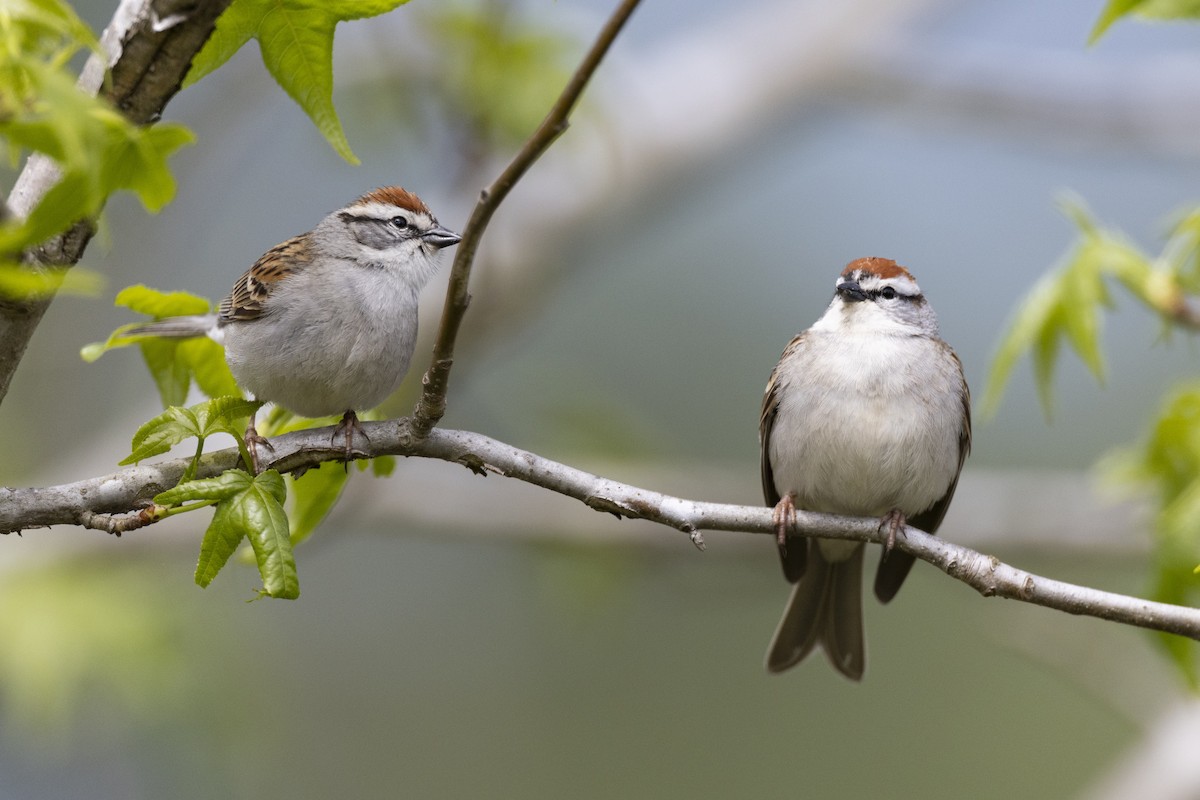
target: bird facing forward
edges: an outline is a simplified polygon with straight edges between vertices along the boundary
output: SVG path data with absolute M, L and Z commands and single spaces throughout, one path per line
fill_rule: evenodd
M 939 334 L 936 317 L 910 272 L 890 259 L 864 258 L 851 262 L 836 280 L 834 297 L 822 317 L 788 344 L 767 385 L 760 418 L 761 472 L 765 502 L 775 507 L 778 546 L 786 578 L 795 586 L 766 656 L 767 670 L 777 673 L 796 665 L 819 644 L 837 670 L 850 679 L 860 680 L 865 667 L 861 587 L 864 544 L 852 541 L 788 536 L 795 509 L 855 516 L 879 516 L 891 543 L 906 523 L 933 534 L 946 513 L 971 443 L 970 398 L 959 358 Z M 895 596 L 913 564 L 913 556 L 887 548 L 879 565 L 874 586 L 877 598 L 885 604 Z

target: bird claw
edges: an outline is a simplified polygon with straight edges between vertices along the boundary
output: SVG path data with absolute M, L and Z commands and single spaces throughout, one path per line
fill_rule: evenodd
M 882 518 L 880 523 L 879 530 L 882 534 L 886 529 L 886 537 L 883 544 L 885 558 L 894 549 L 897 537 L 907 524 L 905 514 L 898 509 L 892 509 L 889 513 Z
M 262 463 L 258 451 L 258 446 L 263 446 L 274 455 L 275 451 L 268 439 L 260 435 L 257 431 L 252 417 L 244 436 L 244 441 L 250 457 L 250 467 L 253 475 L 261 474 Z
M 785 494 L 773 508 L 773 520 L 775 527 L 777 547 L 782 555 L 786 555 L 788 531 L 796 525 L 796 509 L 791 494 Z
M 348 410 L 336 427 L 331 438 L 331 445 L 336 447 L 339 436 L 344 436 L 345 442 L 344 452 L 345 456 L 345 462 L 348 470 L 348 465 L 354 458 L 354 435 L 359 435 L 369 444 L 370 440 L 353 410 Z

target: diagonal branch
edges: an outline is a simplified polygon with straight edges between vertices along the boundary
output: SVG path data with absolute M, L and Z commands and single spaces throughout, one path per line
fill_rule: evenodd
M 591 78 L 622 28 L 637 6 L 640 0 L 623 0 L 606 24 L 550 111 L 513 160 L 492 185 L 483 191 L 464 230 L 462 240 L 457 247 L 430 367 L 423 378 L 423 392 L 413 416 L 412 433 L 418 437 L 425 437 L 441 419 L 445 411 L 449 375 L 453 362 L 455 341 L 470 299 L 468 288 L 471 270 L 481 238 L 494 213 L 516 183 L 567 128 L 570 115 Z
M 432 458 L 458 463 L 481 475 L 492 473 L 520 480 L 577 499 L 593 509 L 623 517 L 646 519 L 686 533 L 696 545 L 703 547 L 700 530 L 720 530 L 771 534 L 775 531 L 771 508 L 705 502 L 671 496 L 597 476 L 472 432 L 435 429 L 422 438 L 411 435 L 408 421 L 392 421 L 363 423 L 371 444 L 362 456 L 397 455 Z M 1200 640 L 1200 609 L 1169 605 L 1084 587 L 1034 575 L 978 552 L 910 527 L 896 542 L 897 548 L 929 563 L 988 597 L 1004 597 L 1074 614 L 1083 615 Z M 54 487 L 23 489 L 0 488 L 0 532 L 60 524 L 77 525 L 118 533 L 134 529 L 154 518 L 146 511 L 156 494 L 178 483 L 188 461 L 176 460 L 128 468 L 106 476 Z M 331 445 L 331 427 L 289 433 L 271 440 L 277 459 L 269 466 L 282 471 L 296 470 L 343 457 L 342 449 Z M 878 520 L 797 511 L 797 534 L 882 543 Z M 237 464 L 238 451 L 233 448 L 204 455 L 197 477 L 210 477 Z
M 123 0 L 102 37 L 103 55 L 93 55 L 86 63 L 79 82 L 81 89 L 103 97 L 136 124 L 149 124 L 156 120 L 179 88 L 195 55 L 211 35 L 216 20 L 232 0 Z M 31 338 L 51 302 L 52 297 L 20 302 L 0 300 L 0 403 L 4 397 Z M 31 156 L 15 182 L 6 211 L 23 220 L 60 178 L 55 162 L 37 153 Z M 23 261 L 31 270 L 46 266 L 71 266 L 79 261 L 94 231 L 90 220 L 81 220 L 69 229 L 23 254 Z

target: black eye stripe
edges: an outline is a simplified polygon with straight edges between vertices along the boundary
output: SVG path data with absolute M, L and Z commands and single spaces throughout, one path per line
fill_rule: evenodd
M 920 295 L 909 295 L 901 293 L 893 287 L 889 286 L 885 286 L 879 289 L 866 291 L 863 292 L 872 300 L 883 299 L 887 300 L 896 299 L 907 301 L 915 301 Z

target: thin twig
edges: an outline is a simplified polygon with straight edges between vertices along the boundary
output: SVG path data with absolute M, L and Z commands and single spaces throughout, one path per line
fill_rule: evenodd
M 483 476 L 493 472 L 575 498 L 594 510 L 659 523 L 685 533 L 694 543 L 702 529 L 774 534 L 771 508 L 705 502 L 671 496 L 597 476 L 472 432 L 434 429 L 423 440 L 410 435 L 406 420 L 363 423 L 369 439 L 364 455 L 399 455 L 432 458 L 458 463 Z M 986 596 L 1008 598 L 1074 614 L 1084 615 L 1200 640 L 1200 609 L 1169 605 L 1052 580 L 1016 568 L 987 555 L 908 527 L 895 546 L 929 563 Z M 0 490 L 0 533 L 59 524 L 78 525 L 87 514 L 123 514 L 145 508 L 156 494 L 177 483 L 188 461 L 176 460 L 127 468 L 107 476 L 54 487 Z M 268 466 L 285 471 L 302 469 L 343 457 L 343 449 L 331 446 L 331 427 L 289 433 L 272 440 L 276 459 Z M 797 534 L 879 543 L 882 539 L 877 519 L 844 517 L 800 511 L 797 515 Z M 233 448 L 204 455 L 197 477 L 210 477 L 237 464 L 238 451 Z
M 470 300 L 469 281 L 475 255 L 484 232 L 494 213 L 516 183 L 567 128 L 570 115 L 595 71 L 640 0 L 622 0 L 602 30 L 546 117 L 494 183 L 483 191 L 463 232 L 463 238 L 457 247 L 437 336 L 433 349 L 430 367 L 423 378 L 423 392 L 414 413 L 411 429 L 413 435 L 421 439 L 438 424 L 444 414 L 449 376 L 453 361 L 456 337 Z

